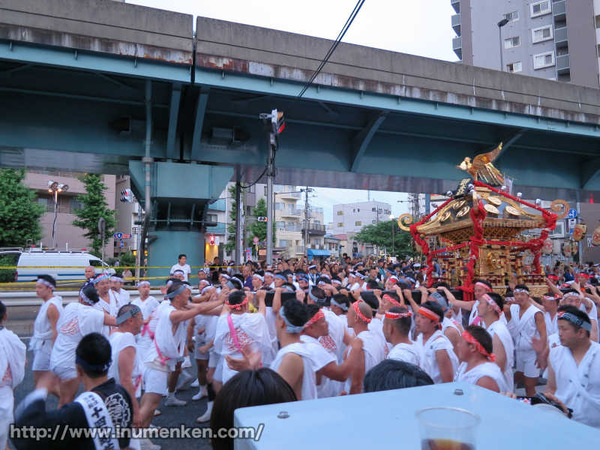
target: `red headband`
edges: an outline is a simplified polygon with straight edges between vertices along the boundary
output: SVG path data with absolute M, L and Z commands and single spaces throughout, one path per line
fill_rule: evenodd
M 388 294 L 385 294 L 382 299 L 388 301 L 396 306 L 400 307 L 404 306 Z
M 240 310 L 243 306 L 247 304 L 249 301 L 248 297 L 246 297 L 241 303 L 232 305 L 227 301 L 226 300 L 225 304 L 232 309 L 236 310 Z
M 476 287 L 478 286 L 483 288 L 487 291 L 490 292 L 492 290 L 489 286 L 484 283 L 480 282 L 476 282 L 474 286 Z
M 589 275 L 588 275 L 584 273 L 581 273 L 577 275 L 578 277 L 583 278 L 589 279 L 590 278 Z
M 308 321 L 307 321 L 303 328 L 305 329 L 312 325 L 322 318 L 324 318 L 325 317 L 323 312 L 324 311 L 320 310 Z
M 420 307 L 418 310 L 418 313 L 427 318 L 433 321 L 437 324 L 441 323 L 440 322 L 440 319 L 438 315 L 432 311 L 424 307 Z
M 490 362 L 495 362 L 495 355 L 492 353 L 488 353 L 478 341 L 466 330 L 465 329 L 462 333 L 462 337 L 464 338 L 467 343 L 474 345 L 477 351 L 484 356 L 489 359 Z
M 360 310 L 359 305 L 362 301 L 360 300 L 353 303 L 352 306 L 360 320 L 368 324 L 370 323 L 372 319 L 371 318 L 367 318 Z
M 485 294 L 482 298 L 500 315 L 502 314 L 502 310 L 500 308 L 497 304 L 489 295 Z
M 410 317 L 413 315 L 411 311 L 408 311 L 404 313 L 390 312 L 389 311 L 385 313 L 385 318 L 388 319 L 394 320 L 402 318 Z

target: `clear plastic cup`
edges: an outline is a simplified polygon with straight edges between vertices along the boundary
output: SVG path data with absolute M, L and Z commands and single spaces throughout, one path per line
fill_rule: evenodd
M 419 424 L 422 450 L 475 450 L 475 431 L 480 419 L 477 415 L 464 409 L 449 407 L 433 407 L 420 410 L 416 413 Z

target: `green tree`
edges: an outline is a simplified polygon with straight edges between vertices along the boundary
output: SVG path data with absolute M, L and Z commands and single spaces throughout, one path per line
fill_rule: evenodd
M 230 212 L 229 215 L 229 222 L 227 225 L 227 242 L 224 247 L 226 252 L 229 253 L 235 252 L 236 240 L 236 228 L 237 206 L 237 202 L 235 201 L 237 189 L 237 186 L 234 184 L 228 188 L 229 197 L 232 199 Z
M 260 222 L 256 220 L 256 221 L 251 224 L 249 228 L 249 233 L 247 245 L 249 246 L 253 246 L 253 238 L 258 237 L 261 242 L 266 242 L 267 232 L 267 222 Z M 261 198 L 253 209 L 253 215 L 255 218 L 262 217 L 267 217 L 267 205 L 265 199 Z M 272 224 L 273 230 L 273 243 L 277 242 L 276 241 L 276 228 L 275 223 Z
M 34 192 L 24 185 L 25 170 L 3 169 L 0 172 L 0 206 L 0 247 L 25 247 L 29 241 L 36 242 L 41 238 L 41 227 L 39 221 L 44 212 L 44 207 L 36 202 L 36 196 Z
M 414 250 L 412 247 L 412 237 L 409 232 L 405 231 L 399 229 L 395 220 L 379 222 L 377 225 L 369 225 L 362 228 L 360 232 L 355 235 L 354 239 L 359 242 L 375 245 L 381 248 L 386 248 L 389 255 L 395 252 L 394 256 L 414 255 Z
M 76 198 L 84 205 L 82 209 L 76 211 L 75 215 L 79 218 L 73 221 L 73 225 L 86 230 L 84 236 L 91 241 L 92 253 L 99 256 L 101 254 L 102 240 L 99 236 L 98 222 L 100 218 L 105 218 L 105 241 L 109 239 L 113 234 L 116 225 L 115 212 L 109 208 L 104 196 L 104 192 L 108 189 L 103 183 L 101 175 L 93 174 L 86 174 L 81 179 L 85 186 L 86 194 L 80 195 Z

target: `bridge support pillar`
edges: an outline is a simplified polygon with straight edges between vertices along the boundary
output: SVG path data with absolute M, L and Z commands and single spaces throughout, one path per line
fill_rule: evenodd
M 191 266 L 198 266 L 204 264 L 205 256 L 205 234 L 212 224 L 207 221 L 207 210 L 210 203 L 217 199 L 233 176 L 234 168 L 194 164 L 185 164 L 165 162 L 157 162 L 152 165 L 151 188 L 152 215 L 149 219 L 147 234 L 149 244 L 147 261 L 150 267 L 162 267 L 148 270 L 147 276 L 157 280 L 151 280 L 153 285 L 161 284 L 168 276 L 170 266 L 176 263 L 178 254 L 185 253 Z M 134 193 L 140 202 L 144 202 L 144 187 L 145 179 L 143 163 L 139 161 L 130 161 L 129 166 Z M 192 274 L 198 272 L 192 269 Z

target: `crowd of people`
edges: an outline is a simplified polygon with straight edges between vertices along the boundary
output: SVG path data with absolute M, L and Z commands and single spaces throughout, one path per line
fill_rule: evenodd
M 0 395 L 0 449 L 5 447 L 10 423 L 20 426 L 50 427 L 60 424 L 95 427 L 148 428 L 162 407 L 175 407 L 187 404 L 175 396 L 178 386 L 193 381 L 198 390 L 191 401 L 207 398 L 207 407 L 195 420 L 216 429 L 233 426 L 233 412 L 239 407 L 304 400 L 461 381 L 514 397 L 516 388 L 525 388 L 525 401 L 541 398 L 578 422 L 600 429 L 600 366 L 598 320 L 600 293 L 597 267 L 575 272 L 548 269 L 546 294 L 537 298 L 525 284 L 510 283 L 504 295 L 499 295 L 485 279 L 474 282 L 474 301 L 465 301 L 459 288 L 428 278 L 426 268 L 410 261 L 398 263 L 383 259 L 324 261 L 282 260 L 271 266 L 249 262 L 240 267 L 217 260 L 194 276 L 183 254 L 156 297 L 151 295 L 150 281 L 139 281 L 137 297 L 123 289 L 123 278 L 85 271 L 89 279 L 79 291 L 79 302 L 65 305 L 55 292 L 56 282 L 48 275 L 39 275 L 35 292 L 43 301 L 35 322 L 30 347 L 34 356 L 32 367 L 36 387 L 13 413 L 13 390 L 24 377 L 26 349 L 14 334 L 0 326 Z M 67 443 L 72 448 L 155 448 L 152 442 L 121 437 L 113 439 L 79 439 Z M 57 395 L 60 409 L 46 412 L 47 395 Z M 12 437 L 16 448 L 32 448 L 40 443 Z M 233 448 L 231 439 L 213 439 L 213 448 Z M 65 448 L 65 443 L 47 439 L 47 448 Z M 6 308 L 0 302 L 0 325 L 6 319 Z M 539 396 L 540 380 L 547 380 L 543 395 Z M 76 397 L 81 384 L 85 392 Z M 197 371 L 190 370 L 194 359 Z

